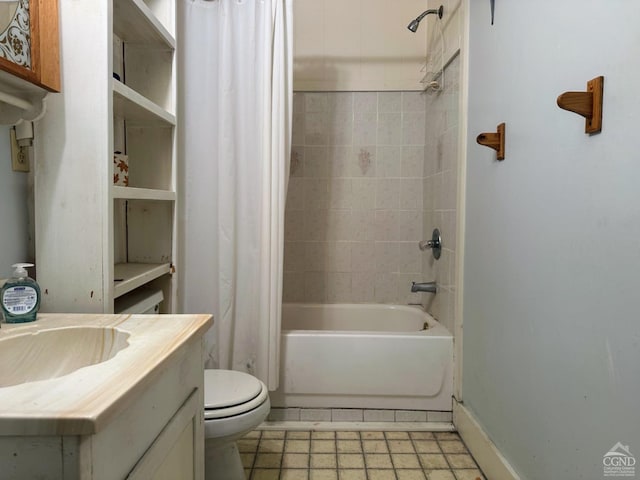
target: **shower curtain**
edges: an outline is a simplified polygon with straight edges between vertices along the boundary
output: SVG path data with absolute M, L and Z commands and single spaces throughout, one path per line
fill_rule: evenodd
M 179 215 L 180 256 L 178 268 L 180 311 L 187 313 L 214 313 L 214 325 L 206 337 L 206 367 L 245 371 L 259 377 L 272 391 L 278 387 L 279 352 L 283 258 L 284 214 L 290 155 L 292 91 L 292 0 L 181 0 L 178 19 L 179 109 L 179 157 L 181 161 Z

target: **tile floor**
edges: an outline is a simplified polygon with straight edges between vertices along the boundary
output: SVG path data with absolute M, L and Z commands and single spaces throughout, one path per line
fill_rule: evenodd
M 486 480 L 457 433 L 447 432 L 337 431 L 286 431 L 265 430 L 251 432 L 237 442 L 248 480 Z

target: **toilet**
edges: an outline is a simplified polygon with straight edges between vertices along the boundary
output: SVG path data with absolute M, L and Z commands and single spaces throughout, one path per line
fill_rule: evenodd
M 270 410 L 270 402 L 267 388 L 263 382 L 244 372 L 225 370 L 212 370 L 206 369 L 204 373 L 204 398 L 205 408 L 204 412 L 205 436 L 205 480 L 245 480 L 244 470 L 236 444 L 237 440 L 256 427 L 265 420 Z

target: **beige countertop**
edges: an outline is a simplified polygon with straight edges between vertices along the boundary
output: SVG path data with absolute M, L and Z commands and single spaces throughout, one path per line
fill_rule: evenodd
M 2 324 L 0 330 L 0 351 L 6 338 L 21 336 L 25 337 L 20 344 L 21 354 L 4 360 L 0 366 L 0 385 L 9 385 L 0 387 L 0 436 L 17 435 L 84 435 L 96 433 L 111 419 L 126 407 L 133 397 L 144 390 L 169 362 L 176 360 L 182 347 L 199 340 L 213 323 L 211 315 L 117 315 L 95 314 L 39 314 L 36 322 L 21 324 Z M 74 327 L 107 328 L 106 332 L 113 332 L 110 328 L 117 328 L 120 343 L 125 341 L 129 344 L 106 361 L 81 368 L 59 377 L 14 384 L 6 380 L 18 369 L 38 368 L 38 361 L 29 367 L 29 355 L 37 356 L 39 352 L 25 352 L 37 332 L 55 329 L 68 329 Z M 54 358 L 49 350 L 47 363 L 55 363 L 56 356 L 74 356 L 65 350 L 63 333 L 54 335 L 57 343 Z M 83 335 L 85 331 L 75 330 Z

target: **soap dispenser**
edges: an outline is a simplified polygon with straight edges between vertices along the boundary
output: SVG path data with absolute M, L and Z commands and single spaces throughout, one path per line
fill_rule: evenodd
M 33 264 L 25 263 L 19 263 L 12 265 L 14 272 L 12 278 L 6 281 L 0 290 L 0 304 L 6 323 L 21 323 L 35 321 L 40 304 L 40 289 L 37 283 L 32 278 L 28 277 L 27 267 L 33 267 Z

